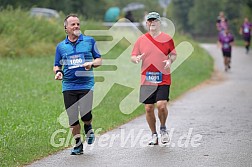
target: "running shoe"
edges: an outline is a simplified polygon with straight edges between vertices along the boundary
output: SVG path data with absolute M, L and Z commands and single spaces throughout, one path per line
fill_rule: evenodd
M 78 155 L 83 154 L 83 144 L 82 143 L 80 144 L 79 145 L 74 147 L 71 151 L 71 155 Z
M 162 144 L 166 144 L 169 143 L 170 140 L 168 131 L 164 130 L 162 130 L 160 131 L 161 137 L 161 142 Z
M 156 134 L 152 134 L 152 137 L 149 143 L 149 145 L 158 145 L 158 135 Z
M 88 145 L 89 143 L 89 145 L 94 143 L 95 137 L 94 133 L 91 129 L 86 135 L 86 141 Z

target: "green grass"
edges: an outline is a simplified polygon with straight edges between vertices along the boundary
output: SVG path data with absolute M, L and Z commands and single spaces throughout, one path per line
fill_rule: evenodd
M 172 84 L 171 89 L 172 87 L 171 95 L 171 99 L 175 99 L 176 98 L 189 89 L 202 82 L 210 77 L 213 70 L 213 61 L 211 57 L 207 56 L 208 55 L 206 51 L 199 47 L 199 45 L 195 42 L 187 38 L 183 37 L 183 38 L 179 36 L 176 41 L 177 43 L 184 40 L 189 42 L 193 45 L 194 49 L 194 51 L 192 55 L 183 63 L 176 69 L 172 75 Z
M 11 59 L 13 58 L 1 58 L 0 64 L 1 66 L 0 75 L 1 73 L 1 79 L 0 83 L 1 87 L 0 126 L 0 145 L 0 158 L 1 166 L 14 166 L 26 163 L 37 157 L 45 156 L 48 153 L 50 153 L 57 150 L 50 146 L 48 136 L 59 126 L 55 119 L 62 109 L 62 99 L 59 93 L 61 83 L 53 82 L 52 69 L 51 63 L 54 59 L 47 57 L 36 58 L 26 57 L 21 59 L 19 58 Z
M 61 23 L 31 18 L 27 13 L 19 10 L 10 10 L 1 11 L 0 20 L 0 41 L 2 45 L 0 47 L 0 87 L 1 93 L 0 104 L 0 166 L 21 166 L 65 148 L 69 146 L 67 143 L 60 147 L 54 147 L 50 144 L 50 140 L 53 133 L 59 129 L 70 130 L 60 125 L 57 119 L 64 110 L 63 98 L 61 92 L 61 82 L 55 81 L 52 70 L 54 59 L 54 50 L 57 43 L 64 38 L 64 33 L 62 29 Z M 176 45 L 185 40 L 193 43 L 194 47 L 193 55 L 182 64 L 172 75 L 171 100 L 175 99 L 191 88 L 202 82 L 210 77 L 213 70 L 213 62 L 210 56 L 194 42 L 185 37 L 176 36 L 175 41 Z M 144 109 L 142 104 L 135 111 L 130 114 L 123 114 L 119 109 L 119 104 L 123 98 L 133 90 L 120 84 L 114 84 L 102 102 L 93 111 L 93 129 L 102 128 L 103 133 L 131 120 L 140 115 L 144 114 Z M 114 59 L 119 55 L 128 47 L 129 43 L 123 39 L 119 44 L 114 47 L 109 53 L 102 57 Z M 99 23 L 90 22 L 85 22 L 85 29 L 103 29 L 105 28 L 97 25 Z M 67 138 L 68 133 L 60 133 L 56 135 L 55 140 L 59 142 L 59 138 Z M 96 70 L 116 70 L 115 66 L 105 66 Z M 27 19 L 18 19 L 21 17 Z

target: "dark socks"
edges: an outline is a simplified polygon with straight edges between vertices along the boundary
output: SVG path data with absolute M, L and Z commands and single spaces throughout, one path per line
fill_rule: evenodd
M 160 126 L 160 131 L 166 131 L 166 126 Z
M 81 138 L 79 137 L 75 139 L 76 143 L 76 146 L 79 146 L 81 143 Z
M 89 130 L 91 132 L 90 130 L 92 129 L 92 125 L 90 124 L 88 125 L 84 124 L 84 128 L 85 134 L 88 134 Z

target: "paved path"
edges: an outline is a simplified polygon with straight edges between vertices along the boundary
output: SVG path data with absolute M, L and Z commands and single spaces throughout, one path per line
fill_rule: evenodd
M 224 167 L 245 167 L 252 166 L 252 53 L 245 55 L 245 49 L 236 46 L 233 51 L 232 64 L 231 72 L 224 73 L 223 61 L 220 50 L 213 44 L 203 44 L 202 46 L 214 57 L 217 71 L 215 76 L 210 80 L 193 89 L 175 101 L 171 102 L 169 109 L 169 114 L 168 125 L 171 130 L 171 144 L 165 147 L 158 146 L 152 147 L 146 146 L 147 138 L 149 132 L 144 115 L 138 118 L 97 138 L 96 143 L 92 146 L 87 146 L 83 155 L 77 156 L 69 156 L 70 149 L 68 149 L 33 163 L 30 167 L 39 167 L 54 166 L 58 167 L 79 166 L 95 166 L 99 167 L 108 166 L 132 166 L 151 167 L 155 166 L 184 167 L 195 167 L 199 166 L 206 167 L 210 166 L 215 167 L 219 166 Z

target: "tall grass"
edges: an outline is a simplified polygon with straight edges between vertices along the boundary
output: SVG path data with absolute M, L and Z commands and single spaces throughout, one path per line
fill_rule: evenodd
M 55 43 L 64 37 L 63 29 L 59 25 L 59 20 L 48 19 L 35 17 L 30 16 L 29 11 L 23 11 L 19 9 L 14 10 L 11 8 L 1 10 L 0 21 L 0 44 L 1 42 L 0 49 L 0 56 L 10 57 L 10 56 L 14 57 L 28 55 L 33 56 L 38 55 L 42 56 L 50 54 L 54 51 L 54 43 Z
M 0 49 L 0 57 L 10 57 L 33 56 L 45 56 L 54 53 L 55 49 L 55 44 L 64 39 L 65 38 L 65 34 L 64 30 L 63 25 L 64 16 L 58 19 L 48 19 L 41 17 L 35 17 L 30 15 L 29 11 L 24 11 L 20 9 L 13 9 L 10 7 L 0 11 L 0 44 L 1 42 Z M 82 24 L 88 29 L 95 29 L 98 23 L 94 21 L 88 22 L 83 21 Z
M 61 83 L 54 80 L 54 75 L 52 71 L 54 56 L 54 50 L 57 43 L 65 38 L 61 22 L 30 17 L 28 13 L 20 10 L 15 10 L 10 9 L 1 11 L 0 20 L 0 41 L 2 45 L 0 45 L 0 91 L 1 89 L 0 99 L 0 166 L 20 166 L 28 163 L 64 148 L 66 146 L 54 147 L 50 144 L 50 139 L 53 133 L 59 129 L 64 129 L 57 120 L 59 116 L 64 109 L 63 100 L 61 92 Z M 171 101 L 194 86 L 210 77 L 213 63 L 211 57 L 195 43 L 191 41 L 194 46 L 194 54 L 173 73 L 173 84 L 171 90 Z M 120 112 L 119 107 L 120 102 L 132 89 L 115 83 L 99 106 L 95 108 L 93 112 L 94 120 L 93 125 L 94 129 L 101 128 L 104 132 L 120 125 L 144 113 L 144 109 L 142 105 L 131 114 L 124 114 Z M 127 46 L 127 42 L 122 42 L 107 55 L 102 55 L 106 58 L 116 58 Z M 88 22 L 84 23 L 87 29 L 90 28 L 96 29 L 97 23 Z M 174 39 L 176 44 L 184 40 L 190 40 L 184 37 L 178 36 Z M 67 137 L 67 133 L 62 133 L 56 136 L 56 140 Z

